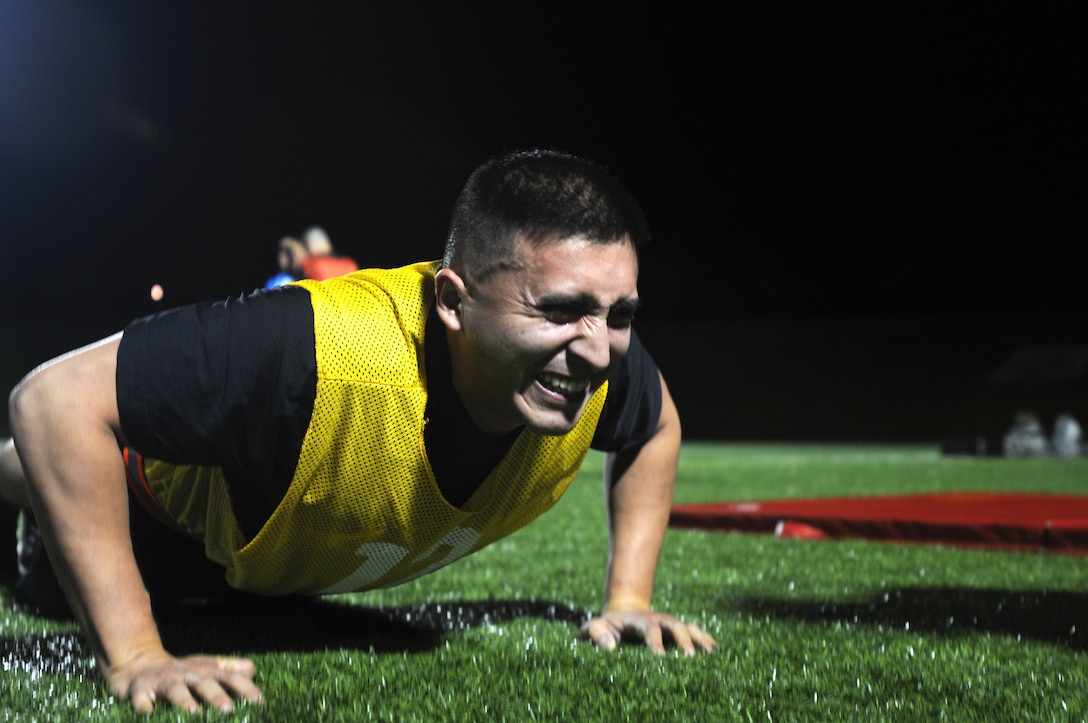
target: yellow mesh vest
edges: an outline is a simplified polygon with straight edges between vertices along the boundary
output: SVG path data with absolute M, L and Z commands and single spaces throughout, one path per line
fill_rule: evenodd
M 209 558 L 224 564 L 228 581 L 237 588 L 268 594 L 323 594 L 392 586 L 442 567 L 517 530 L 551 507 L 568 487 L 588 451 L 607 391 L 607 384 L 595 394 L 574 431 L 556 438 L 523 431 L 505 458 L 461 510 L 449 505 L 439 492 L 422 443 L 427 395 L 424 381 L 423 338 L 438 263 L 424 263 L 392 270 L 363 270 L 324 282 L 300 281 L 310 292 L 315 316 L 317 393 L 312 417 L 292 483 L 276 511 L 254 539 L 246 544 L 230 511 L 225 481 L 218 469 L 178 467 L 148 460 L 145 466 L 150 485 L 167 511 L 195 536 L 203 537 Z

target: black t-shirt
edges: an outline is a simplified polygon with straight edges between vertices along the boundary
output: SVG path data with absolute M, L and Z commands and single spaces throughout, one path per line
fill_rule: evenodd
M 173 463 L 223 467 L 230 488 L 235 514 L 247 536 L 255 534 L 279 502 L 292 480 L 316 396 L 316 360 L 313 315 L 308 292 L 300 287 L 283 287 L 216 302 L 184 307 L 136 320 L 126 328 L 118 351 L 117 390 L 121 426 L 131 445 L 147 456 Z M 428 392 L 426 448 L 442 492 L 453 505 L 462 504 L 507 451 L 517 434 L 491 440 L 474 426 L 454 392 L 445 337 L 433 312 L 425 339 Z M 610 378 L 610 390 L 592 443 L 595 450 L 618 451 L 641 444 L 654 433 L 661 411 L 661 390 L 656 365 L 633 332 L 630 350 Z

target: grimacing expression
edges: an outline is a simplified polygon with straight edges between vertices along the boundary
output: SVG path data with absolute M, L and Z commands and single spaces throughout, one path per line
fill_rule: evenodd
M 452 333 L 451 350 L 454 356 L 454 384 L 470 416 L 487 433 L 496 437 L 523 425 L 543 435 L 567 434 L 578 422 L 590 397 L 604 382 L 628 350 L 633 316 L 638 304 L 636 251 L 629 242 L 595 243 L 581 237 L 533 244 L 519 241 L 520 262 L 515 268 L 497 271 L 476 286 L 445 269 L 438 275 L 449 274 L 460 288 L 459 308 L 447 324 Z

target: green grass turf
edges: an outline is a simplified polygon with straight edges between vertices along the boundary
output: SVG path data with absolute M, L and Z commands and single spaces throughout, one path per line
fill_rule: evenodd
M 556 509 L 513 537 L 444 570 L 399 588 L 305 604 L 269 604 L 255 608 L 186 606 L 160 612 L 167 643 L 178 651 L 238 652 L 255 657 L 267 702 L 263 707 L 241 706 L 233 718 L 252 721 L 367 720 L 629 720 L 633 721 L 810 720 L 1084 720 L 1088 715 L 1088 558 L 856 541 L 779 540 L 771 536 L 670 530 L 660 567 L 655 603 L 701 624 L 721 642 L 718 652 L 689 660 L 673 654 L 658 659 L 637 646 L 606 654 L 577 639 L 577 625 L 599 602 L 606 536 L 601 501 L 600 457 L 594 456 Z M 958 490 L 1088 493 L 1088 460 L 945 459 L 933 448 L 691 444 L 684 446 L 677 502 Z M 8 592 L 0 589 L 0 720 L 131 720 L 131 713 L 106 695 L 71 623 L 44 621 L 13 609 Z M 151 720 L 175 720 L 176 714 L 159 710 Z

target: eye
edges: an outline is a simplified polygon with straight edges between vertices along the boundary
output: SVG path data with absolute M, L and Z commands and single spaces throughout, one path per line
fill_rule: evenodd
M 540 310 L 545 319 L 552 323 L 562 325 L 576 322 L 583 314 L 583 310 L 571 306 L 561 305 L 542 306 Z
M 631 327 L 634 321 L 635 315 L 633 310 L 615 310 L 610 312 L 607 319 L 607 323 L 610 328 L 617 329 L 626 329 Z

